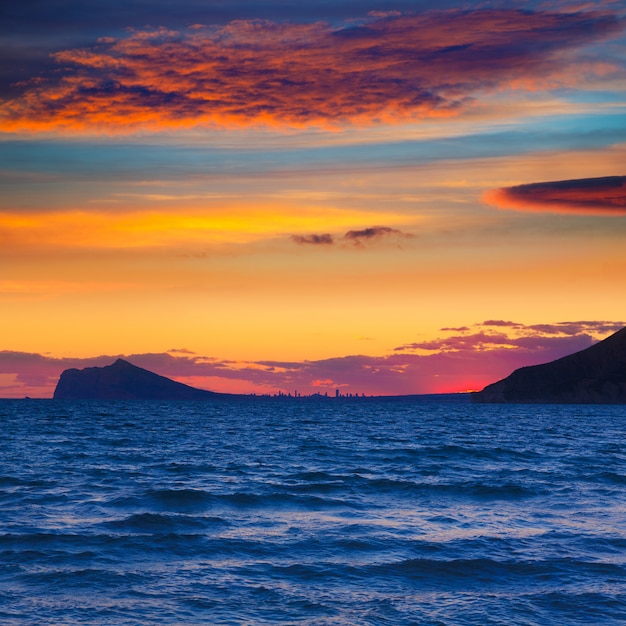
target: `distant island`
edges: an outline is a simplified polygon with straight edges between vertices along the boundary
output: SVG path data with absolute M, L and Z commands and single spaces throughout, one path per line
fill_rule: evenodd
M 504 379 L 485 387 L 482 391 L 471 394 L 471 401 L 477 403 L 610 404 L 626 404 L 626 327 L 611 336 L 588 348 L 557 360 L 544 364 L 520 368 Z
M 172 380 L 136 366 L 122 359 L 118 359 L 112 365 L 101 367 L 92 367 L 79 370 L 74 368 L 66 370 L 62 373 L 56 387 L 53 398 L 64 400 L 211 400 L 229 395 L 198 389 Z

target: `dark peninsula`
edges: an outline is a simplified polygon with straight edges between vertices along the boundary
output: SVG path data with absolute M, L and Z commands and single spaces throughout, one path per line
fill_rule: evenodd
M 545 364 L 520 368 L 504 379 L 485 387 L 482 391 L 471 394 L 471 401 L 477 403 L 532 403 L 555 404 L 626 404 L 626 327 L 618 332 L 586 349 Z
M 67 369 L 61 375 L 54 393 L 54 399 L 71 400 L 210 400 L 229 395 L 199 389 L 177 382 L 134 365 L 122 359 L 119 359 L 112 364 L 104 367 L 93 367 L 82 369 Z

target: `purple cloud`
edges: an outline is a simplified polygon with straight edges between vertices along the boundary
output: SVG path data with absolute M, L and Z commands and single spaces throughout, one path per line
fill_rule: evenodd
M 393 237 L 412 238 L 413 234 L 405 233 L 397 229 L 386 226 L 373 226 L 358 230 L 350 230 L 343 235 L 342 239 L 357 246 L 362 246 L 364 242 L 378 240 L 387 237 Z M 336 242 L 331 234 L 310 234 L 308 235 L 291 235 L 291 240 L 300 245 L 332 245 Z
M 394 237 L 411 238 L 415 235 L 405 233 L 397 229 L 385 226 L 374 226 L 358 230 L 349 230 L 344 236 L 344 240 L 351 242 L 356 246 L 362 246 L 364 242 L 381 239 L 387 237 Z
M 332 245 L 334 242 L 332 235 L 328 234 L 312 234 L 310 235 L 292 235 L 291 238 L 295 243 L 303 245 Z
M 504 327 L 517 328 L 522 326 L 515 322 L 510 321 L 498 320 L 487 320 L 482 322 L 481 326 L 487 326 Z

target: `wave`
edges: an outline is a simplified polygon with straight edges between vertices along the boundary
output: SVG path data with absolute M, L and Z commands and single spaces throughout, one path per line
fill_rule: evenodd
M 536 450 L 519 447 L 515 448 L 499 446 L 479 446 L 474 443 L 468 445 L 452 444 L 444 444 L 436 446 L 423 445 L 399 450 L 402 454 L 420 459 L 431 458 L 452 462 L 456 460 L 501 461 L 532 461 L 540 458 L 540 454 Z
M 501 482 L 463 479 L 453 482 L 446 482 L 435 479 L 420 481 L 398 478 L 373 478 L 357 475 L 347 479 L 345 488 L 358 487 L 360 493 L 406 496 L 413 494 L 417 496 L 451 496 L 468 498 L 491 499 L 513 499 L 528 498 L 540 495 L 543 491 L 541 487 L 505 480 Z
M 317 472 L 297 474 L 286 477 L 286 481 L 267 483 L 263 486 L 274 491 L 263 497 L 270 499 L 287 494 L 318 494 L 322 497 L 332 493 L 339 500 L 350 500 L 351 506 L 357 505 L 361 508 L 365 503 L 372 508 L 377 508 L 379 496 L 390 496 L 423 498 L 438 497 L 459 497 L 473 499 L 492 499 L 515 500 L 535 497 L 545 493 L 545 487 L 540 476 L 535 476 L 528 472 L 511 472 L 502 477 L 491 476 L 481 480 L 467 480 L 465 475 L 460 476 L 458 481 L 442 480 L 435 474 L 424 472 L 422 480 L 415 480 L 415 471 L 411 478 L 378 476 L 370 470 L 362 469 L 360 473 L 345 474 Z
M 65 569 L 54 569 L 47 571 L 22 573 L 18 578 L 31 585 L 44 585 L 50 593 L 60 590 L 66 593 L 74 588 L 78 590 L 87 588 L 95 591 L 100 588 L 126 588 L 130 585 L 140 585 L 149 583 L 150 579 L 149 575 L 132 572 L 121 571 L 117 568 L 89 568 L 79 569 L 75 568 Z
M 273 490 L 265 493 L 238 492 L 230 493 L 218 493 L 195 489 L 150 489 L 142 494 L 135 496 L 116 497 L 108 503 L 111 507 L 125 509 L 147 509 L 151 512 L 199 512 L 225 509 L 283 509 L 287 508 L 302 509 L 319 509 L 343 507 L 354 508 L 361 508 L 359 504 L 345 499 L 330 498 L 314 495 L 305 495 L 288 493 Z
M 122 519 L 103 522 L 102 526 L 118 532 L 127 533 L 126 532 L 151 534 L 170 533 L 187 533 L 191 531 L 202 532 L 219 527 L 224 527 L 230 525 L 229 521 L 221 517 L 192 517 L 185 515 L 178 515 L 151 513 L 138 513 Z
M 0 476 L 0 488 L 20 487 L 33 488 L 37 488 L 46 487 L 54 483 L 44 479 L 22 478 L 18 476 L 10 475 Z
M 464 585 L 476 586 L 495 583 L 499 585 L 514 584 L 523 579 L 527 585 L 532 584 L 541 585 L 547 579 L 558 579 L 562 585 L 580 580 L 582 573 L 585 577 L 591 574 L 598 576 L 615 577 L 623 580 L 626 573 L 626 567 L 612 563 L 597 563 L 575 559 L 517 560 L 500 561 L 484 557 L 483 558 L 440 560 L 421 558 L 411 559 L 370 567 L 368 574 L 378 576 L 398 576 L 421 580 L 428 583 L 449 585 L 455 581 L 463 581 Z
M 605 483 L 616 485 L 626 485 L 626 475 L 620 473 L 608 471 L 604 471 L 597 474 L 593 477 L 593 482 L 599 481 Z

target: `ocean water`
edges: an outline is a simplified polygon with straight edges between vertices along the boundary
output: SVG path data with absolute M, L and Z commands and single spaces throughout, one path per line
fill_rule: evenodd
M 236 399 L 212 403 L 0 401 L 0 625 L 169 625 L 222 624 L 373 625 L 397 624 L 458 625 L 470 624 L 571 625 L 626 624 L 626 406 L 475 405 L 401 400 Z

